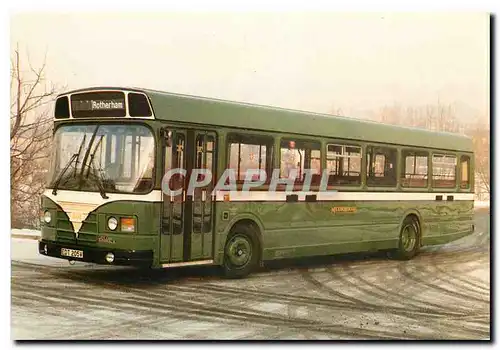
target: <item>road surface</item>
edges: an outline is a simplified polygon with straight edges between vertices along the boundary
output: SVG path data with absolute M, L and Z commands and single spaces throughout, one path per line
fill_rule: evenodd
M 36 240 L 12 239 L 11 320 L 11 337 L 16 340 L 87 339 L 338 339 L 488 339 L 490 335 L 490 244 L 489 212 L 476 213 L 476 234 L 443 246 L 425 248 L 417 258 L 406 262 L 389 260 L 383 254 L 355 255 L 287 262 L 267 266 L 243 280 L 224 280 L 213 268 L 192 268 L 153 271 L 111 267 L 80 263 L 70 266 L 67 262 L 36 255 Z

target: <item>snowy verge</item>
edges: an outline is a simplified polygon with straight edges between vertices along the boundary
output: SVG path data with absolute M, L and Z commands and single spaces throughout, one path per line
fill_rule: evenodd
M 62 259 L 58 259 L 46 256 L 39 254 L 38 249 L 38 241 L 31 239 L 25 239 L 11 238 L 11 261 L 17 261 L 34 264 L 40 265 L 61 266 L 67 267 L 69 264 L 67 260 Z M 84 263 L 78 262 L 76 265 L 86 264 Z
M 38 239 L 41 237 L 41 233 L 39 230 L 23 229 L 11 229 L 11 236 L 14 238 L 34 239 Z
M 475 201 L 474 203 L 474 207 L 475 209 L 480 208 L 489 208 L 490 206 L 490 201 Z

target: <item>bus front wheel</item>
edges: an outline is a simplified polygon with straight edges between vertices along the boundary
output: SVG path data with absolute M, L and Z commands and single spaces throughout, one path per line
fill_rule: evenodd
M 227 278 L 241 278 L 246 276 L 252 272 L 258 265 L 259 254 L 258 253 L 258 241 L 257 236 L 252 227 L 247 225 L 236 225 L 231 231 L 226 241 L 224 252 L 224 260 L 223 265 L 224 273 Z
M 400 233 L 399 240 L 398 248 L 393 252 L 392 256 L 399 260 L 407 260 L 411 259 L 418 254 L 420 246 L 420 239 L 421 237 L 420 226 L 416 218 L 408 215 L 403 222 Z

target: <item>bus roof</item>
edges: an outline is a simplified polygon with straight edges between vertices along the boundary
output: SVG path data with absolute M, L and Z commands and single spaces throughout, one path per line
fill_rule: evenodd
M 204 97 L 187 95 L 140 88 L 108 88 L 81 89 L 87 91 L 96 89 L 133 90 L 144 92 L 150 99 L 156 119 L 248 129 L 336 138 L 383 143 L 472 152 L 472 140 L 465 136 L 453 133 L 428 131 L 424 129 L 390 125 L 378 122 L 304 111 L 252 104 Z

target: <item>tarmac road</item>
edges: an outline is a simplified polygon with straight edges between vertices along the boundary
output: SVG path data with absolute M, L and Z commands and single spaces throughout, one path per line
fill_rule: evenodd
M 11 298 L 11 333 L 14 340 L 91 339 L 359 339 L 488 339 L 490 335 L 490 241 L 489 212 L 476 213 L 476 233 L 448 245 L 426 248 L 415 259 L 406 262 L 389 260 L 382 254 L 354 255 L 279 263 L 268 266 L 242 280 L 225 280 L 210 268 L 192 268 L 156 271 L 109 267 L 81 263 L 72 266 L 53 258 L 54 263 L 20 258 L 12 259 Z M 34 249 L 37 241 L 31 241 Z

